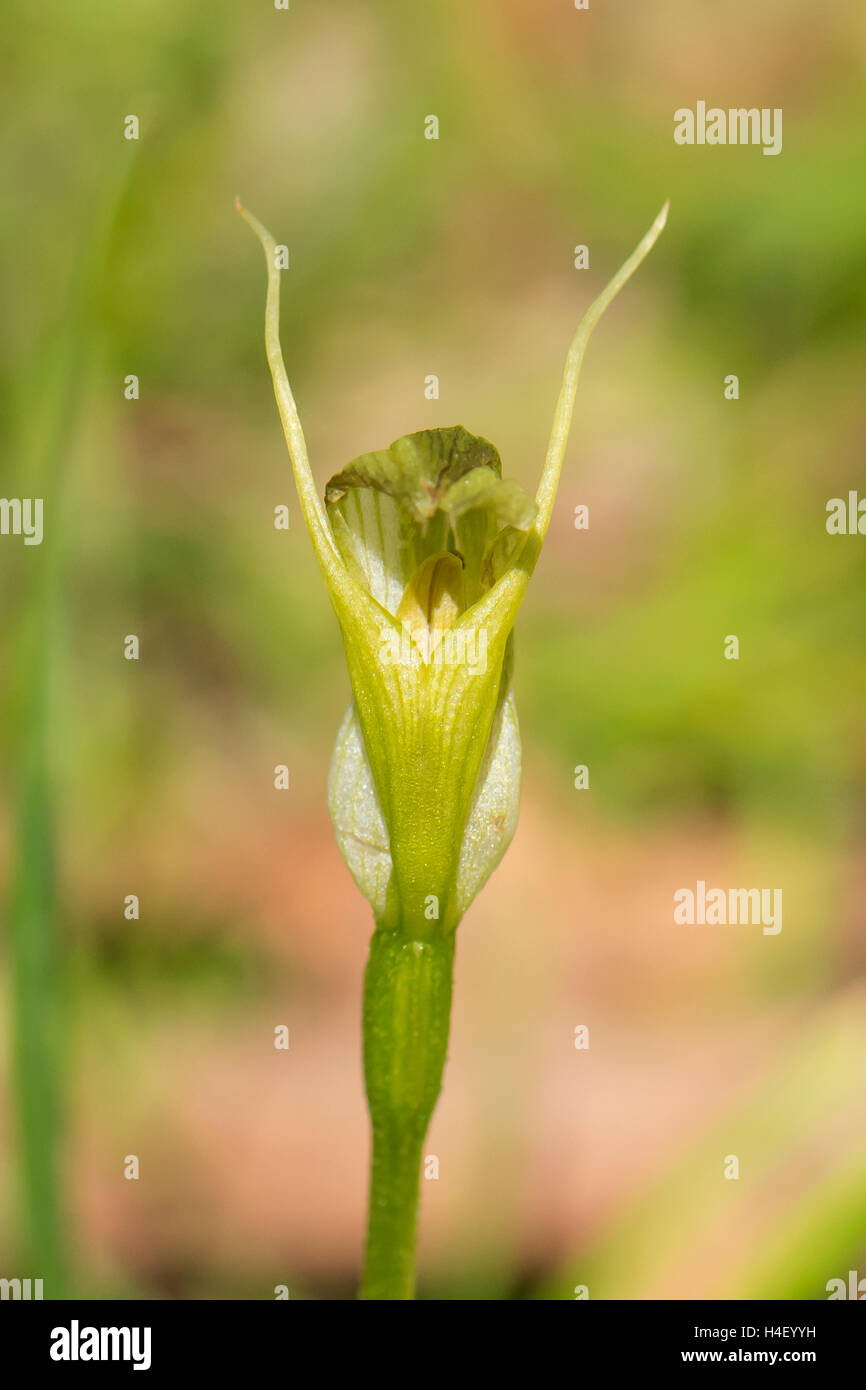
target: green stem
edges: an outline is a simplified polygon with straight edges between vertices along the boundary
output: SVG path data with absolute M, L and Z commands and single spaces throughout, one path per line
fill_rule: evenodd
M 420 941 L 399 932 L 378 930 L 373 935 L 365 980 L 363 1018 L 365 1084 L 371 1120 L 372 1154 L 366 1258 L 361 1297 L 370 1300 L 405 1300 L 414 1297 L 414 1274 L 420 1170 L 424 1140 L 440 1090 L 448 1043 L 454 952 L 454 933 Z

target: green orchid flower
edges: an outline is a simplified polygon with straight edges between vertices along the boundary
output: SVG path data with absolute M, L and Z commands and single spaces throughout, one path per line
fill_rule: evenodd
M 340 850 L 376 921 L 364 994 L 364 1066 L 373 1137 L 369 1220 L 363 1297 L 412 1297 L 419 1174 L 423 1142 L 439 1092 L 447 1047 L 456 926 L 510 844 L 517 821 L 521 749 L 511 681 L 514 623 L 550 523 L 586 344 L 601 315 L 650 250 L 666 223 L 667 203 L 640 243 L 584 317 L 570 347 L 541 480 L 534 500 L 515 482 L 504 478 L 495 446 L 459 426 L 421 431 L 356 459 L 330 480 L 320 501 L 278 340 L 280 273 L 276 244 L 265 228 L 237 203 L 264 248 L 268 270 L 265 340 L 268 361 L 303 515 L 342 632 L 353 699 L 338 735 L 329 778 L 329 806 Z

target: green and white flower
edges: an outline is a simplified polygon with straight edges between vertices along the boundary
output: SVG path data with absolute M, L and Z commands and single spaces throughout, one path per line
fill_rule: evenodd
M 358 886 L 371 904 L 376 925 L 365 983 L 363 1060 L 374 1139 L 364 1297 L 412 1297 L 420 1151 L 441 1083 L 448 1036 L 455 929 L 464 913 L 498 863 L 512 838 L 517 820 L 521 750 L 511 679 L 513 626 L 549 526 L 568 436 L 583 354 L 595 324 L 657 240 L 666 221 L 667 204 L 637 247 L 584 317 L 569 350 L 542 477 L 534 500 L 503 474 L 494 445 L 459 426 L 421 431 L 356 459 L 328 482 L 323 503 L 316 491 L 279 341 L 280 271 L 275 241 L 260 223 L 237 204 L 263 245 L 267 261 L 266 349 L 302 511 L 341 628 L 353 697 L 338 736 L 329 778 L 329 806 L 341 852 Z
M 379 926 L 420 939 L 453 930 L 503 855 L 516 828 L 521 746 L 511 685 L 511 637 L 513 625 L 549 523 L 564 453 L 583 352 L 595 322 L 652 246 L 665 223 L 665 207 L 641 243 L 583 320 L 569 353 L 545 467 L 535 501 L 503 474 L 495 446 L 459 427 L 420 431 L 356 459 L 327 483 L 324 507 L 316 494 L 301 426 L 282 359 L 278 331 L 280 273 L 274 240 L 252 215 L 242 212 L 264 245 L 268 266 L 267 353 L 304 517 L 342 630 L 353 697 L 337 739 L 329 782 L 329 805 L 341 851 Z

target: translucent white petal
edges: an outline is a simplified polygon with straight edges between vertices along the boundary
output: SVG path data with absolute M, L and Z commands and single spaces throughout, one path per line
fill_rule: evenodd
M 509 691 L 497 712 L 463 839 L 457 879 L 457 901 L 459 913 L 463 914 L 501 860 L 515 832 L 518 817 L 521 750 L 519 727 L 513 693 Z
M 379 806 L 356 709 L 353 701 L 341 725 L 331 763 L 328 786 L 328 804 L 339 848 L 357 886 L 370 903 L 377 921 L 384 912 L 388 885 L 392 870 L 388 832 Z

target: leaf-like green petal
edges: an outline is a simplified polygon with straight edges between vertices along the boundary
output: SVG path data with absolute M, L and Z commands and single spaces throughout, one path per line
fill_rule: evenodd
M 387 449 L 361 455 L 330 480 L 326 488 L 326 501 L 330 506 L 339 501 L 351 488 L 372 488 L 387 494 L 403 504 L 417 523 L 426 523 L 440 507 L 443 493 L 453 484 L 476 468 L 488 468 L 497 477 L 501 475 L 501 463 L 497 450 L 488 440 L 470 434 L 461 426 L 419 431 L 394 441 Z
M 489 467 L 481 467 L 470 471 L 442 492 L 440 506 L 452 522 L 472 509 L 481 509 L 491 512 L 502 525 L 509 525 L 521 530 L 528 530 L 535 518 L 537 509 L 534 500 L 512 479 L 502 479 Z
M 328 804 L 339 850 L 360 892 L 368 899 L 377 921 L 384 918 L 393 868 L 386 824 L 379 802 L 354 701 L 347 711 L 336 741 L 328 781 Z M 513 837 L 518 819 L 521 752 L 519 729 L 513 693 L 509 690 L 501 702 L 495 717 L 462 840 L 456 879 L 456 913 L 462 917 L 503 857 Z

